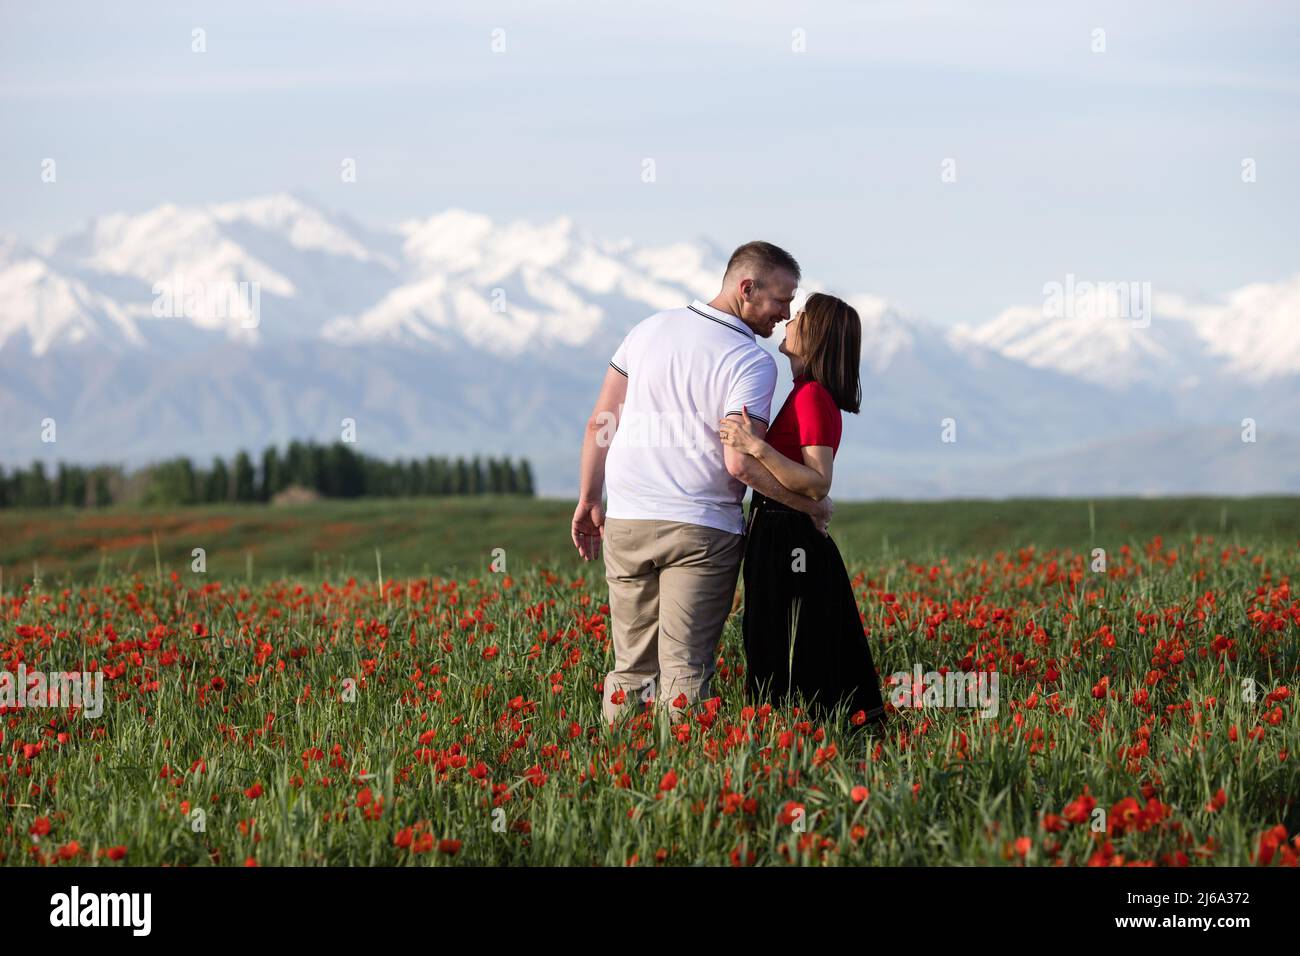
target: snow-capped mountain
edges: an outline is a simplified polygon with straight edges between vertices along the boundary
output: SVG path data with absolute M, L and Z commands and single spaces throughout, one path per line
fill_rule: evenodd
M 1222 304 L 1189 305 L 1181 300 L 1170 300 L 1169 307 L 1171 315 L 1182 315 L 1193 325 L 1212 356 L 1226 360 L 1225 372 L 1255 383 L 1280 380 L 1300 373 L 1300 274 L 1276 283 L 1254 283 L 1231 293 Z
M 145 347 L 148 343 L 128 310 L 110 296 L 100 293 L 73 274 L 62 273 L 36 252 L 11 243 L 0 255 L 0 349 L 8 340 L 26 337 L 33 355 L 41 355 L 58 344 L 73 346 L 88 344 L 111 349 L 123 346 Z
M 1076 297 L 1068 310 L 1053 308 L 1048 296 L 1037 306 L 1014 306 L 980 326 L 959 325 L 953 329 L 954 341 L 981 345 L 1037 368 L 1051 368 L 1117 391 L 1138 383 L 1162 388 L 1191 389 L 1217 378 L 1232 377 L 1252 385 L 1300 374 L 1300 278 L 1299 274 L 1275 283 L 1257 283 L 1230 293 L 1223 301 L 1191 303 L 1176 295 L 1153 295 L 1149 302 L 1125 312 L 1115 296 L 1098 295 L 1095 289 Z
M 593 236 L 569 219 L 505 223 L 457 209 L 378 230 L 289 194 L 251 200 L 105 216 L 40 246 L 0 241 L 0 463 L 27 462 L 34 458 L 138 463 L 181 453 L 205 458 L 299 438 L 334 439 L 344 418 L 354 419 L 365 451 L 390 456 L 479 453 L 530 457 L 543 493 L 573 493 L 581 432 L 609 357 L 629 327 L 649 314 L 716 293 L 727 251 L 704 239 L 654 246 Z M 1144 322 L 1107 318 L 1107 301 L 1076 297 L 1062 315 L 1045 303 L 1012 307 L 981 325 L 948 327 L 921 320 L 876 295 L 850 295 L 863 320 L 863 409 L 846 417 L 835 487 L 842 497 L 1111 493 L 1162 490 L 1229 492 L 1300 490 L 1293 463 L 1300 438 L 1300 275 L 1240 289 L 1213 303 L 1156 295 Z M 1257 443 L 1229 441 L 1245 417 L 1257 420 Z M 40 443 L 40 422 L 48 416 L 59 422 L 57 446 Z M 779 356 L 778 405 L 788 388 L 789 374 Z
M 484 216 L 455 210 L 399 226 L 409 280 L 357 315 L 341 317 L 331 322 L 323 333 L 328 340 L 342 343 L 419 341 L 449 350 L 463 344 L 502 356 L 517 356 L 541 348 L 585 346 L 609 329 L 609 311 L 634 302 L 646 314 L 681 303 L 683 297 L 701 294 L 717 281 L 704 260 L 704 250 L 687 245 L 639 249 L 628 243 L 602 243 L 580 234 L 567 217 L 538 226 L 519 222 L 500 227 Z

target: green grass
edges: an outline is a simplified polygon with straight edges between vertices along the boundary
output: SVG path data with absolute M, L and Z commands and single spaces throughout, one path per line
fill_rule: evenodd
M 1300 602 L 1290 583 L 1300 566 L 1295 504 L 1279 499 L 1095 502 L 1090 532 L 1087 502 L 1043 501 L 843 505 L 832 527 L 845 550 L 881 678 L 920 667 L 999 672 L 999 715 L 983 720 L 967 709 L 901 707 L 880 742 L 850 733 L 841 720 L 817 726 L 795 713 L 746 710 L 738 615 L 725 627 L 713 716 L 702 706 L 681 726 L 637 717 L 612 730 L 601 725 L 598 685 L 612 662 L 601 570 L 565 556 L 567 502 L 335 503 L 293 509 L 4 515 L 3 666 L 51 671 L 93 666 L 108 673 L 102 717 L 34 706 L 3 714 L 3 864 L 355 864 L 976 865 L 1126 863 L 1252 865 L 1270 845 L 1274 864 L 1300 851 Z M 99 570 L 97 547 L 69 544 L 96 518 L 123 518 L 115 533 L 144 535 Z M 1057 821 L 1089 794 L 1106 818 Z M 189 572 L 189 547 L 209 548 L 208 574 Z M 493 546 L 508 550 L 508 574 L 485 573 Z M 425 572 L 442 567 L 480 569 L 451 581 Z M 1090 570 L 1092 547 L 1107 548 L 1107 571 Z M 39 585 L 30 581 L 31 562 L 48 562 Z M 253 580 L 245 580 L 244 551 L 255 555 Z M 383 551 L 383 588 L 373 561 Z M 124 846 L 121 863 L 102 852 Z
M 247 578 L 251 563 L 253 581 L 298 574 L 324 579 L 376 573 L 376 549 L 385 575 L 421 576 L 486 572 L 497 548 L 504 549 L 507 570 L 541 564 L 558 571 L 576 572 L 581 566 L 567 535 L 574 504 L 564 500 L 476 497 L 321 502 L 294 506 L 200 506 L 174 509 L 0 510 L 0 568 L 7 577 L 86 581 L 102 571 L 188 570 L 193 547 L 206 549 L 208 575 L 222 579 Z M 1211 532 L 1223 541 L 1293 544 L 1300 540 L 1300 498 L 1186 498 L 1019 499 L 930 502 L 847 502 L 839 504 L 830 529 L 847 561 L 906 555 L 918 560 L 1031 546 L 1087 548 L 1154 537 Z

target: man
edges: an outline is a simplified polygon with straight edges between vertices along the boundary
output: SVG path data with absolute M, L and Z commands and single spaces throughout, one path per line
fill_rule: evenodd
M 715 424 L 725 416 L 740 420 L 745 409 L 759 437 L 767 433 L 776 378 L 776 362 L 756 341 L 770 336 L 779 322 L 787 321 L 801 271 L 786 251 L 764 241 L 738 247 L 728 262 L 721 292 L 710 302 L 658 313 L 635 325 L 615 352 L 587 428 L 582 449 L 580 500 L 572 520 L 572 539 L 585 561 L 605 554 L 615 664 L 603 683 L 603 715 L 608 724 L 624 710 L 654 698 L 660 711 L 666 703 L 675 722 L 696 701 L 708 698 L 723 626 L 731 605 L 744 546 L 742 500 L 746 486 L 808 514 L 823 533 L 833 508 L 828 497 L 817 501 L 785 489 L 762 464 L 721 444 Z M 602 509 L 602 488 L 608 483 L 609 511 Z

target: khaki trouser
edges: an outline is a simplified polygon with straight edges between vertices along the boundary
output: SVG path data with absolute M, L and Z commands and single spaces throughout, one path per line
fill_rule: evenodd
M 602 708 L 607 725 L 629 705 L 639 710 L 647 699 L 654 698 L 659 713 L 667 706 L 674 721 L 681 718 L 684 710 L 672 705 L 683 694 L 688 705 L 710 696 L 710 681 L 716 669 L 717 648 L 732 602 L 744 547 L 744 536 L 696 524 L 674 521 L 606 518 L 602 538 L 607 577 L 615 666 L 605 677 Z M 614 704 L 610 697 L 621 689 L 625 694 L 624 704 Z

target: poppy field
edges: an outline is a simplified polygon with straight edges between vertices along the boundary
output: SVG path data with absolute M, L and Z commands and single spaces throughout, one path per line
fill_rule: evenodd
M 0 666 L 12 674 L 102 673 L 101 713 L 10 680 L 0 704 L 0 786 L 4 807 L 0 861 L 9 866 L 482 865 L 729 866 L 989 865 L 998 866 L 1295 866 L 1300 849 L 1300 596 L 1292 590 L 1300 546 L 1272 541 L 1246 546 L 1202 534 L 1132 541 L 1109 552 L 1021 547 L 922 562 L 896 556 L 850 562 L 856 594 L 891 713 L 883 733 L 864 732 L 847 713 L 821 722 L 744 699 L 739 612 L 727 622 L 711 698 L 673 724 L 654 705 L 610 728 L 601 725 L 600 685 L 612 659 L 601 566 L 458 577 L 232 580 L 164 568 L 109 574 L 78 585 L 4 581 Z M 931 671 L 998 674 L 995 715 L 933 699 L 909 675 Z

